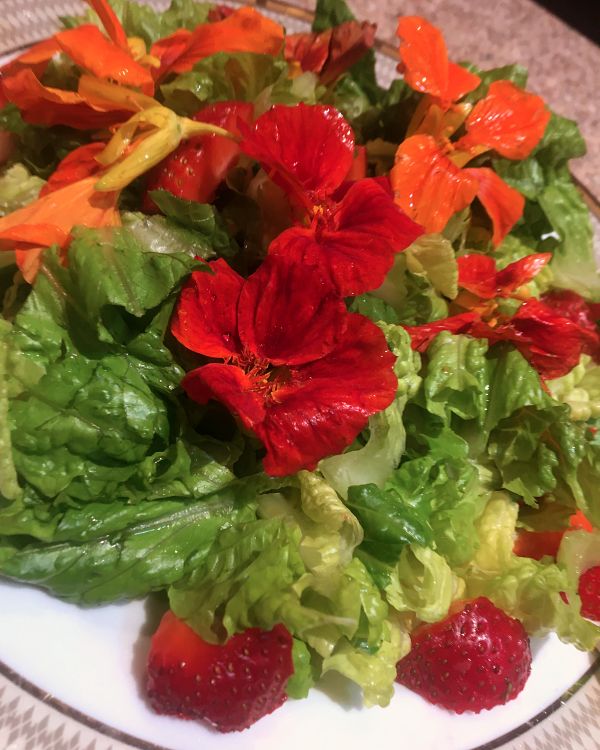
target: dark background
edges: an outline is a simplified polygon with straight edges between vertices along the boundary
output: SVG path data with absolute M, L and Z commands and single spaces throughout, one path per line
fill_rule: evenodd
M 600 0 L 536 0 L 536 3 L 544 7 L 549 11 L 559 17 L 568 24 L 576 29 L 597 44 L 600 44 Z

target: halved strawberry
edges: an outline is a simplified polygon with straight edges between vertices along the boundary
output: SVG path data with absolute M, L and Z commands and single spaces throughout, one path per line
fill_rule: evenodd
M 540 560 L 545 556 L 550 556 L 556 558 L 557 552 L 565 532 L 568 530 L 580 529 L 588 531 L 592 530 L 592 525 L 582 512 L 583 511 L 579 510 L 570 516 L 568 529 L 556 531 L 530 531 L 522 529 L 518 531 L 515 541 L 513 549 L 514 554 L 521 557 L 528 557 L 533 559 Z
M 165 614 L 152 640 L 148 661 L 147 693 L 152 708 L 159 713 L 176 715 L 184 718 L 205 720 L 223 732 L 243 730 L 284 703 L 287 697 L 285 689 L 289 677 L 293 674 L 292 637 L 284 625 L 278 624 L 270 631 L 252 628 L 233 636 L 222 645 L 209 644 L 170 611 Z
M 581 607 L 580 612 L 583 617 L 596 621 L 600 621 L 600 566 L 594 566 L 584 571 L 580 576 L 578 586 L 578 593 L 581 600 Z
M 211 201 L 218 186 L 225 178 L 229 170 L 236 164 L 240 154 L 240 149 L 237 142 L 223 136 L 211 135 L 201 135 L 185 141 L 165 159 L 149 172 L 142 207 L 146 213 L 154 213 L 158 210 L 149 193 L 154 190 L 165 190 L 180 198 L 202 203 Z M 239 136 L 238 119 L 250 123 L 253 117 L 253 104 L 244 102 L 230 101 L 215 103 L 207 106 L 194 115 L 192 119 L 217 125 Z
M 498 608 L 487 598 L 479 597 L 438 623 L 421 625 L 411 634 L 412 650 L 397 664 L 397 680 L 429 701 L 459 714 L 466 711 L 479 712 L 505 703 L 518 695 L 526 683 L 531 667 L 531 654 L 528 636 L 521 623 Z

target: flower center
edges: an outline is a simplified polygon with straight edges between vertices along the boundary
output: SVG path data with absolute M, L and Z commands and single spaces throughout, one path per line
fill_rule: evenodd
M 232 363 L 240 367 L 252 382 L 252 390 L 261 394 L 267 400 L 276 401 L 276 391 L 290 380 L 291 373 L 289 368 L 284 365 L 274 365 L 264 359 L 261 359 L 252 353 L 245 351 L 240 355 L 231 359 Z

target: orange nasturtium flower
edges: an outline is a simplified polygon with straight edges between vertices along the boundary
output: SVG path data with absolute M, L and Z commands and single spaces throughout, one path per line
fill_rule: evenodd
M 541 98 L 519 88 L 509 81 L 496 81 L 490 84 L 487 95 L 473 106 L 458 101 L 479 86 L 480 78 L 448 60 L 447 49 L 440 31 L 420 17 L 402 17 L 399 21 L 397 34 L 401 39 L 400 51 L 401 65 L 407 84 L 425 95 L 414 115 L 408 130 L 408 137 L 399 145 L 390 176 L 397 204 L 428 232 L 441 232 L 453 214 L 464 209 L 477 197 L 490 217 L 493 228 L 493 243 L 498 246 L 523 213 L 524 199 L 520 193 L 509 186 L 490 168 L 464 168 L 472 159 L 488 151 L 493 151 L 508 159 L 525 159 L 543 136 L 550 114 Z M 467 133 L 454 142 L 450 139 L 462 125 Z
M 99 103 L 87 96 L 91 87 L 75 92 L 44 86 L 40 79 L 53 56 L 63 52 L 84 72 L 102 82 L 111 82 L 122 86 L 129 96 L 153 96 L 156 81 L 169 74 L 189 71 L 197 61 L 218 52 L 250 52 L 276 54 L 283 48 L 284 28 L 250 8 L 241 8 L 222 21 L 198 25 L 193 31 L 181 30 L 155 43 L 148 55 L 143 39 L 127 37 L 116 15 L 106 0 L 87 0 L 101 19 L 108 35 L 91 23 L 73 29 L 60 32 L 38 44 L 0 69 L 0 103 L 12 102 L 19 108 L 24 120 L 32 124 L 48 126 L 61 124 L 84 130 L 92 130 L 122 123 L 129 116 L 127 112 L 138 111 L 141 106 L 123 106 L 124 101 Z
M 17 264 L 26 280 L 31 283 L 35 278 L 41 264 L 41 255 L 45 249 L 56 244 L 66 251 L 73 226 L 78 225 L 93 228 L 120 225 L 120 215 L 117 206 L 118 192 L 98 192 L 95 187 L 97 178 L 92 176 L 63 187 L 40 198 L 27 206 L 0 218 L 0 250 L 15 251 Z

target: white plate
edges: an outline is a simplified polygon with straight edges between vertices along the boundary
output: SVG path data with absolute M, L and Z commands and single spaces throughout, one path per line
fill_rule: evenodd
M 144 701 L 143 675 L 150 634 L 159 620 L 161 603 L 158 599 L 86 610 L 64 603 L 34 589 L 0 581 L 0 750 L 187 750 L 308 750 L 342 746 L 346 750 L 397 746 L 406 750 L 490 750 L 497 748 L 516 750 L 563 750 L 600 747 L 600 657 L 583 654 L 551 637 L 534 641 L 533 673 L 518 700 L 479 715 L 455 716 L 431 706 L 399 685 L 389 708 L 361 709 L 357 697 L 340 681 L 329 679 L 305 701 L 288 701 L 284 707 L 241 734 L 221 735 L 197 724 L 152 714 Z M 3 16 L 0 20 L 0 55 L 51 33 L 56 16 L 72 12 L 81 3 L 71 0 L 0 0 Z M 393 74 L 395 63 L 380 57 L 379 71 L 385 79 Z M 293 30 L 302 29 L 301 10 L 293 20 L 283 20 Z M 151 0 L 155 6 L 165 6 L 164 0 Z

